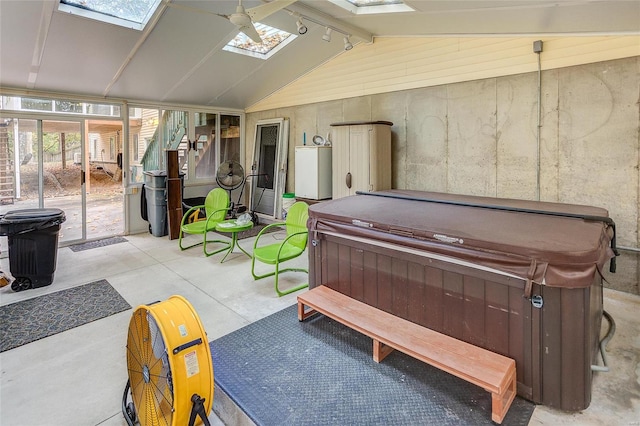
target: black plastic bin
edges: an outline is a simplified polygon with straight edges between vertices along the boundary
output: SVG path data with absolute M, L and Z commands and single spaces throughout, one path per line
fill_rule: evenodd
M 66 219 L 64 212 L 60 209 L 50 208 L 36 209 L 13 210 L 0 217 L 0 235 L 8 236 L 8 243 L 10 270 L 15 280 L 12 284 L 12 290 L 18 291 L 50 285 L 53 281 L 57 258 L 58 236 L 61 225 Z

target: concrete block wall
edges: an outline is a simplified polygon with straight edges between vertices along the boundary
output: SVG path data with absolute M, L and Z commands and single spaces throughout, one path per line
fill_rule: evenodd
M 607 209 L 617 225 L 618 245 L 635 249 L 639 247 L 640 89 L 640 56 L 544 71 L 541 75 L 541 106 L 540 139 L 538 144 L 538 76 L 537 72 L 372 95 L 270 110 L 247 114 L 247 158 L 252 158 L 256 120 L 264 118 L 289 117 L 291 121 L 287 191 L 294 191 L 294 146 L 302 145 L 305 132 L 308 144 L 315 133 L 326 137 L 333 122 L 360 120 L 387 120 L 393 122 L 393 187 L 507 198 L 527 199 L 599 206 Z M 632 281 L 638 274 L 637 256 L 631 255 L 619 260 L 623 269 L 634 271 Z

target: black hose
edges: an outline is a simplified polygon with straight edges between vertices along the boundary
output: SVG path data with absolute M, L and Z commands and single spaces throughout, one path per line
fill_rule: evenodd
M 487 205 L 454 201 L 433 199 L 416 197 L 406 195 L 375 192 L 370 192 L 356 191 L 356 195 L 366 195 L 387 198 L 408 200 L 413 201 L 428 202 L 438 204 L 461 206 L 465 207 L 482 208 L 492 210 L 515 212 L 553 216 L 580 219 L 587 221 L 601 222 L 605 223 L 611 227 L 613 231 L 613 235 L 611 241 L 611 249 L 615 255 L 610 261 L 610 273 L 616 273 L 616 266 L 615 257 L 620 255 L 616 245 L 616 229 L 614 221 L 610 217 L 602 216 L 583 215 L 563 212 L 556 212 L 532 209 L 527 209 L 496 205 Z

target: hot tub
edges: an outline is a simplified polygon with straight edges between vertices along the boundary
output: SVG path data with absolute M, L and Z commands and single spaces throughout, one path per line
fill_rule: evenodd
M 595 207 L 412 191 L 391 190 L 356 195 L 312 205 L 309 210 L 309 288 L 325 285 L 358 300 L 426 327 L 515 359 L 519 395 L 534 402 L 569 411 L 584 410 L 591 402 L 592 365 L 597 364 L 601 323 L 603 312 L 602 270 L 611 259 L 611 269 L 615 269 L 615 226 L 605 209 Z

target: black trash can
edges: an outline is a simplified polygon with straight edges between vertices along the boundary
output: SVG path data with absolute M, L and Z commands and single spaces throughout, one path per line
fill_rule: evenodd
M 0 235 L 8 236 L 8 244 L 10 271 L 15 280 L 12 284 L 12 290 L 18 291 L 50 285 L 53 281 L 57 258 L 58 236 L 61 225 L 66 219 L 64 212 L 60 209 L 50 208 L 36 209 L 13 210 L 0 217 Z

